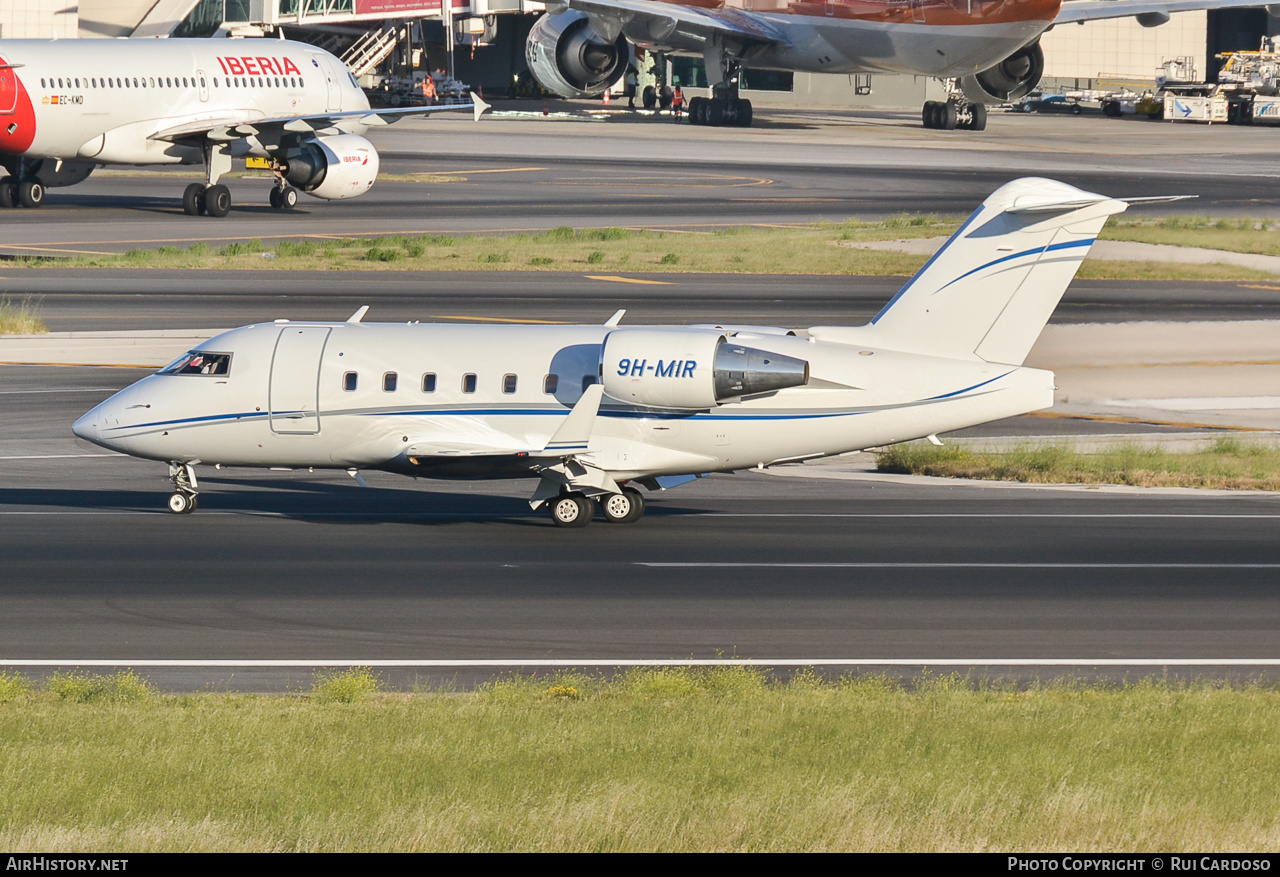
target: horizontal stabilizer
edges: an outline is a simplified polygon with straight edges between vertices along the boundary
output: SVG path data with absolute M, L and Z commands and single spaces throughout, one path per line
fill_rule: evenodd
M 1125 211 L 1127 203 L 1049 179 L 1025 178 L 1008 183 L 989 196 L 950 239 L 872 320 L 875 342 L 889 348 L 938 356 L 1020 365 L 1026 357 L 1109 216 Z

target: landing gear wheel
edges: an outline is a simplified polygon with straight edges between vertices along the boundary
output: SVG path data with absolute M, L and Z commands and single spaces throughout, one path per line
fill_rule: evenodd
M 922 123 L 925 128 L 932 129 L 937 127 L 935 116 L 936 109 L 939 103 L 935 101 L 926 101 L 922 110 Z
M 740 127 L 750 127 L 752 122 L 753 114 L 751 102 L 745 99 L 740 99 L 736 100 L 737 114 L 736 126 Z
M 703 104 L 707 99 L 700 97 L 693 97 L 688 104 L 688 118 L 690 124 L 698 125 L 702 124 L 701 116 Z
M 17 185 L 17 193 L 18 201 L 24 208 L 36 208 L 43 204 L 45 196 L 45 188 L 39 180 L 22 180 Z
M 197 506 L 197 500 L 195 495 L 180 491 L 172 493 L 168 501 L 168 506 L 171 512 L 178 514 L 188 514 L 194 511 Z
M 225 217 L 229 213 L 231 202 L 229 189 L 225 186 L 220 184 L 208 187 L 204 193 L 204 204 L 208 215 L 218 218 Z
M 658 102 L 660 109 L 665 110 L 670 109 L 672 105 L 674 97 L 674 90 L 669 86 L 663 86 L 660 90 L 658 96 Z
M 982 104 L 973 104 L 969 107 L 971 115 L 971 120 L 968 126 L 970 130 L 977 131 L 981 131 L 985 130 L 988 117 L 988 113 L 986 105 Z
M 939 127 L 948 130 L 953 130 L 957 127 L 958 117 L 956 104 L 949 102 L 942 103 L 938 115 Z
M 197 183 L 191 183 L 184 191 L 182 201 L 184 213 L 191 216 L 201 215 L 204 211 L 203 206 L 204 186 Z
M 644 515 L 645 503 L 643 495 L 636 488 L 626 487 L 621 494 L 610 494 L 603 499 L 600 504 L 605 520 L 611 523 L 632 523 L 638 520 Z
M 291 209 L 295 208 L 298 202 L 298 191 L 292 187 L 285 187 L 280 193 L 280 198 L 281 206 L 285 209 Z
M 653 86 L 646 86 L 642 92 L 642 104 L 645 109 L 652 110 L 657 104 L 658 100 L 657 89 Z
M 551 516 L 553 521 L 557 526 L 567 528 L 578 528 L 583 527 L 590 523 L 593 513 L 593 509 L 591 501 L 581 494 L 571 493 L 559 497 L 551 503 Z
M 276 209 L 280 209 L 282 206 L 280 195 L 280 189 L 273 187 L 269 192 L 269 203 L 272 208 Z
M 17 192 L 16 181 L 11 178 L 0 179 L 0 208 L 12 208 L 16 206 L 17 202 Z

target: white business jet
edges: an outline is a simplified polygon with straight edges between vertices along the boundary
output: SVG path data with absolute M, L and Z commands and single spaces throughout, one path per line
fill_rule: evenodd
M 324 200 L 350 199 L 368 192 L 377 178 L 380 158 L 363 134 L 368 128 L 389 124 L 407 116 L 456 109 L 473 109 L 476 119 L 489 106 L 473 94 L 471 104 L 373 110 L 347 67 L 336 57 L 314 46 L 281 40 L 88 40 L 0 40 L 0 164 L 9 174 L 0 181 L 0 207 L 37 207 L 44 202 L 46 189 L 78 184 L 100 165 L 203 164 L 207 181 L 188 185 L 181 202 L 188 215 L 227 216 L 232 201 L 228 188 L 219 182 L 237 158 L 260 158 L 276 177 L 268 200 L 275 209 L 296 207 L 299 191 Z
M 1127 203 L 1044 178 L 1011 181 L 993 193 L 869 324 L 859 327 L 814 327 L 802 336 L 785 328 L 719 325 L 623 327 L 621 310 L 601 326 L 364 324 L 365 307 L 343 323 L 284 322 L 249 325 L 214 337 L 167 367 L 110 397 L 74 423 L 74 434 L 121 453 L 169 463 L 175 489 L 168 506 L 180 514 L 196 509 L 197 463 L 257 467 L 368 469 L 439 478 L 537 478 L 532 507 L 548 506 L 557 526 L 580 527 L 592 520 L 595 500 L 608 522 L 635 522 L 646 506 L 638 484 L 652 491 L 703 474 L 819 458 L 914 439 L 1052 406 L 1054 374 L 1021 366 L 1108 217 L 1126 210 Z

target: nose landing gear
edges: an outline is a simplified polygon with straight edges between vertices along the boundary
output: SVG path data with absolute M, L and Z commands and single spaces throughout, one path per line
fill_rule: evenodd
M 195 511 L 198 505 L 198 484 L 192 463 L 184 463 L 175 461 L 169 464 L 170 477 L 175 489 L 169 498 L 168 503 L 169 510 L 176 514 L 189 514 Z

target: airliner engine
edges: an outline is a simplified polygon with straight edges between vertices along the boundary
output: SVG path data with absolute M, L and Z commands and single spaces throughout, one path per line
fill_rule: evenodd
M 533 26 L 526 43 L 526 60 L 537 81 L 545 87 L 565 97 L 577 98 L 598 96 L 621 78 L 632 56 L 627 39 L 619 34 L 612 42 L 601 37 L 592 27 L 586 14 L 578 11 L 566 11 L 554 15 L 547 13 Z
M 366 138 L 352 134 L 344 134 L 305 141 L 298 150 L 289 152 L 284 160 L 286 179 L 299 189 L 315 197 L 327 200 L 349 199 L 363 194 L 371 188 L 377 178 L 380 164 L 377 151 Z
M 1023 48 L 995 66 L 961 79 L 960 83 L 966 98 L 973 103 L 994 104 L 1019 100 L 1033 90 L 1041 79 L 1044 69 L 1044 55 L 1039 43 L 1035 42 Z
M 807 361 L 744 346 L 720 333 L 683 329 L 622 329 L 613 331 L 606 337 L 602 352 L 602 376 L 605 394 L 619 401 L 658 408 L 693 410 L 712 408 L 736 398 L 801 386 L 808 382 L 809 368 Z

